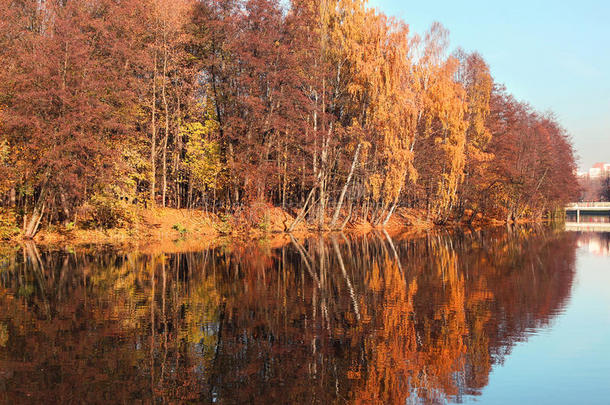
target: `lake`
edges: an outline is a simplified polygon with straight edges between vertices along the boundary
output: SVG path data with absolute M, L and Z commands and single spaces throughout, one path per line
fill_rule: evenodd
M 263 241 L 222 246 L 196 252 L 147 254 L 100 248 L 54 250 L 30 245 L 0 251 L 0 401 L 8 403 L 317 403 L 390 403 L 413 404 L 479 403 L 504 404 L 607 404 L 610 400 L 610 233 L 571 232 L 542 227 L 437 232 L 417 238 L 375 233 L 364 236 L 331 235 L 274 247 Z

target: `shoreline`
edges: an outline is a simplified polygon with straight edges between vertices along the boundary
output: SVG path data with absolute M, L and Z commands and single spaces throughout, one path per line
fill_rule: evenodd
M 351 222 L 343 230 L 317 229 L 302 222 L 290 233 L 286 232 L 286 228 L 295 218 L 277 206 L 267 210 L 264 220 L 259 223 L 244 224 L 232 218 L 223 218 L 218 215 L 198 210 L 164 208 L 146 209 L 142 208 L 137 211 L 137 220 L 131 228 L 85 229 L 74 227 L 69 229 L 54 227 L 41 229 L 33 239 L 24 239 L 19 235 L 9 241 L 20 244 L 32 242 L 39 246 L 56 247 L 109 247 L 121 250 L 134 249 L 141 251 L 149 251 L 180 252 L 198 250 L 227 244 L 242 243 L 263 242 L 273 247 L 279 247 L 291 243 L 291 237 L 300 240 L 335 233 L 362 235 L 377 231 L 381 232 L 385 231 L 392 235 L 403 234 L 421 234 L 436 228 L 432 222 L 423 220 L 412 213 L 397 213 L 384 229 L 372 227 L 369 223 Z
M 38 246 L 52 248 L 108 248 L 120 250 L 133 250 L 144 253 L 159 251 L 174 253 L 202 250 L 224 245 L 256 243 L 262 243 L 271 248 L 281 247 L 291 243 L 292 238 L 301 241 L 315 237 L 342 233 L 346 235 L 364 235 L 378 232 L 400 240 L 417 238 L 433 232 L 451 231 L 457 229 L 470 229 L 491 228 L 506 225 L 497 221 L 484 220 L 471 224 L 455 222 L 440 226 L 422 218 L 421 213 L 414 210 L 400 209 L 392 218 L 385 228 L 376 228 L 367 223 L 350 223 L 342 230 L 334 231 L 309 228 L 302 224 L 291 233 L 284 232 L 285 224 L 291 222 L 293 217 L 279 208 L 270 208 L 266 225 L 226 230 L 226 223 L 217 216 L 197 210 L 158 208 L 153 210 L 142 209 L 138 213 L 139 220 L 129 229 L 49 229 L 42 229 L 33 240 L 27 240 L 20 237 L 13 238 L 9 243 L 23 244 L 31 241 Z
M 280 208 L 272 208 L 267 211 L 264 224 L 244 226 L 240 224 L 232 224 L 216 215 L 197 210 L 162 208 L 137 210 L 138 221 L 129 228 L 93 229 L 83 229 L 74 227 L 70 229 L 54 227 L 42 229 L 33 239 L 25 239 L 18 235 L 5 243 L 22 245 L 31 242 L 41 247 L 58 248 L 108 248 L 120 250 L 135 250 L 144 253 L 158 251 L 173 253 L 202 250 L 219 246 L 231 244 L 263 243 L 272 248 L 290 244 L 292 238 L 300 241 L 319 236 L 342 233 L 348 235 L 364 235 L 377 232 L 399 239 L 421 237 L 431 232 L 448 231 L 459 229 L 470 229 L 491 228 L 506 225 L 498 221 L 480 219 L 471 224 L 454 222 L 439 226 L 424 218 L 421 211 L 410 209 L 398 209 L 385 228 L 373 227 L 370 223 L 351 222 L 342 230 L 318 229 L 301 224 L 291 233 L 285 232 L 286 224 L 290 224 L 294 217 Z

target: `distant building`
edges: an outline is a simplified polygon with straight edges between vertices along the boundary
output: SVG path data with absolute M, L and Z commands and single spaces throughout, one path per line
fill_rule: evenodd
M 587 170 L 582 172 L 578 172 L 578 177 L 581 190 L 580 201 L 588 201 L 592 202 L 601 201 L 607 201 L 609 197 L 605 197 L 605 193 L 604 189 L 606 183 L 606 179 L 610 178 L 610 163 L 604 163 L 597 163 Z
M 597 167 L 593 167 L 589 169 L 589 177 L 592 178 L 597 178 L 601 177 L 601 169 Z
M 588 174 L 591 179 L 597 179 L 595 178 L 605 177 L 606 175 L 610 175 L 610 163 L 595 163 L 591 169 L 590 167 Z

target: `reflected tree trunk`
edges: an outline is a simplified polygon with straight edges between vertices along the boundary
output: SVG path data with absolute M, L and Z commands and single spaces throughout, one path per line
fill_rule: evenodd
M 335 253 L 337 257 L 341 271 L 346 282 L 350 295 L 356 316 L 359 321 L 361 319 L 357 297 L 349 277 L 346 271 L 342 256 L 335 236 L 334 235 L 331 239 Z

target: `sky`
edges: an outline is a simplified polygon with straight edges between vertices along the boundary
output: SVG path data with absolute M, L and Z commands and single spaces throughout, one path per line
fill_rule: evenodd
M 467 51 L 477 51 L 487 60 L 496 82 L 505 84 L 508 91 L 521 101 L 525 101 L 541 112 L 552 111 L 573 140 L 581 169 L 587 169 L 597 162 L 610 162 L 610 0 L 590 0 L 514 0 L 510 1 L 468 0 L 369 0 L 369 5 L 389 15 L 398 17 L 408 23 L 412 32 L 423 34 L 435 20 L 441 23 L 450 31 L 451 51 L 459 46 Z

